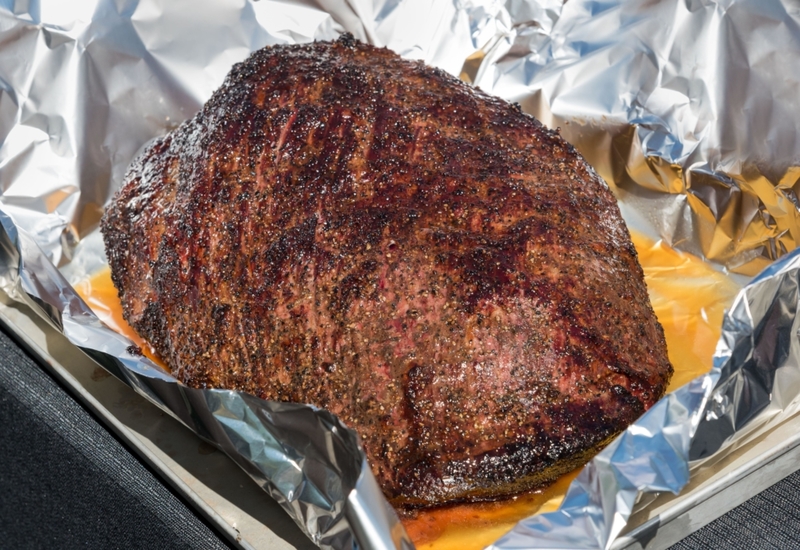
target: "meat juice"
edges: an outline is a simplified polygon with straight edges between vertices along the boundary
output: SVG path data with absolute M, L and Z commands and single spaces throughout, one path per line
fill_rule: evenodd
M 145 340 L 138 335 L 123 318 L 123 314 L 117 291 L 112 282 L 110 268 L 107 266 L 88 279 L 78 282 L 74 287 L 77 292 L 98 317 L 111 329 L 128 337 L 142 350 L 143 354 L 152 360 L 169 373 L 169 368 L 155 354 Z
M 661 242 L 655 242 L 640 234 L 631 233 L 642 266 L 654 311 L 665 332 L 670 360 L 676 368 L 668 390 L 676 389 L 696 377 L 709 371 L 712 365 L 712 356 L 720 334 L 722 317 L 740 288 L 734 281 L 694 256 L 676 251 Z M 482 548 L 498 538 L 520 520 L 535 513 L 555 510 L 562 500 L 570 483 L 577 474 L 578 470 L 563 476 L 549 487 L 519 496 L 508 501 L 458 505 L 420 512 L 401 519 L 419 550 L 465 550 Z M 82 298 L 109 327 L 129 337 L 152 359 L 166 370 L 166 366 L 154 355 L 147 344 L 124 321 L 116 290 L 111 281 L 109 267 L 74 286 Z

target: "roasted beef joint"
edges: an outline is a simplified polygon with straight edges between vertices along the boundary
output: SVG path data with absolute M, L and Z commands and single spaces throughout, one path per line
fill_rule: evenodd
M 662 396 L 671 375 L 663 332 L 653 313 L 635 251 L 613 195 L 570 144 L 510 103 L 487 95 L 438 70 L 344 36 L 339 41 L 264 48 L 234 67 L 224 83 L 196 116 L 150 146 L 134 162 L 101 222 L 107 254 L 126 318 L 183 382 L 193 387 L 238 389 L 265 399 L 309 403 L 331 410 L 359 433 L 373 471 L 391 503 L 407 508 L 503 498 L 544 484 L 585 461 Z

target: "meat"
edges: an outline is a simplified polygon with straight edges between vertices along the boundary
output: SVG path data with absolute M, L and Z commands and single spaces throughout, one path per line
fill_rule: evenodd
M 330 410 L 359 432 L 371 465 L 390 502 L 408 508 L 501 498 L 542 485 L 581 464 L 661 397 L 671 375 L 663 332 L 652 311 L 636 254 L 612 193 L 570 145 L 515 106 L 471 88 L 443 72 L 343 36 L 338 42 L 265 48 L 236 67 L 198 115 L 148 147 L 134 163 L 101 222 L 107 253 L 126 319 L 186 384 L 196 387 L 236 389 L 267 399 L 311 403 Z

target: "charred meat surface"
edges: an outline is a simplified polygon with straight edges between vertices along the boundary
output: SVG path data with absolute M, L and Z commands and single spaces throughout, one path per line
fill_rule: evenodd
M 311 403 L 334 412 L 360 434 L 371 465 L 390 502 L 405 508 L 501 498 L 544 484 L 586 460 L 662 396 L 671 374 L 663 331 L 653 314 L 636 254 L 612 193 L 570 145 L 513 105 L 472 88 L 443 72 L 345 37 L 337 42 L 268 47 L 237 65 L 199 114 L 150 146 L 133 164 L 101 223 L 108 257 L 127 321 L 149 342 L 182 382 L 194 387 L 235 389 L 273 400 Z

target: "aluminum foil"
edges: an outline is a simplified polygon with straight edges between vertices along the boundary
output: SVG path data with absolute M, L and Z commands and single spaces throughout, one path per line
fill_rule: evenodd
M 618 194 L 628 224 L 738 273 L 753 274 L 795 248 L 800 237 L 800 153 L 798 96 L 800 73 L 800 12 L 787 2 L 712 0 L 617 1 L 339 0 L 83 0 L 0 0 L 0 287 L 30 305 L 111 372 L 229 454 L 285 507 L 311 539 L 324 548 L 398 548 L 411 546 L 365 464 L 357 437 L 330 415 L 311 407 L 271 403 L 233 392 L 187 389 L 130 349 L 129 341 L 103 326 L 69 286 L 106 263 L 96 228 L 103 209 L 136 152 L 151 138 L 165 133 L 198 110 L 235 62 L 264 45 L 333 38 L 345 30 L 359 38 L 440 67 L 495 94 L 517 102 L 573 142 Z M 584 470 L 559 511 L 522 523 L 493 547 L 608 547 L 623 526 L 641 491 L 678 491 L 704 458 L 795 412 L 800 388 L 797 372 L 797 256 L 793 254 L 768 268 L 737 300 L 726 320 L 713 371 L 664 399 Z
M 114 375 L 228 455 L 271 495 L 295 519 L 302 530 L 321 548 L 403 549 L 413 547 L 392 509 L 385 500 L 367 464 L 357 435 L 330 413 L 311 406 L 260 400 L 248 394 L 224 390 L 201 390 L 185 386 L 143 356 L 129 340 L 106 327 L 96 316 L 43 253 L 29 234 L 4 213 L 0 211 L 0 285 L 11 297 L 32 307 L 72 342 Z

